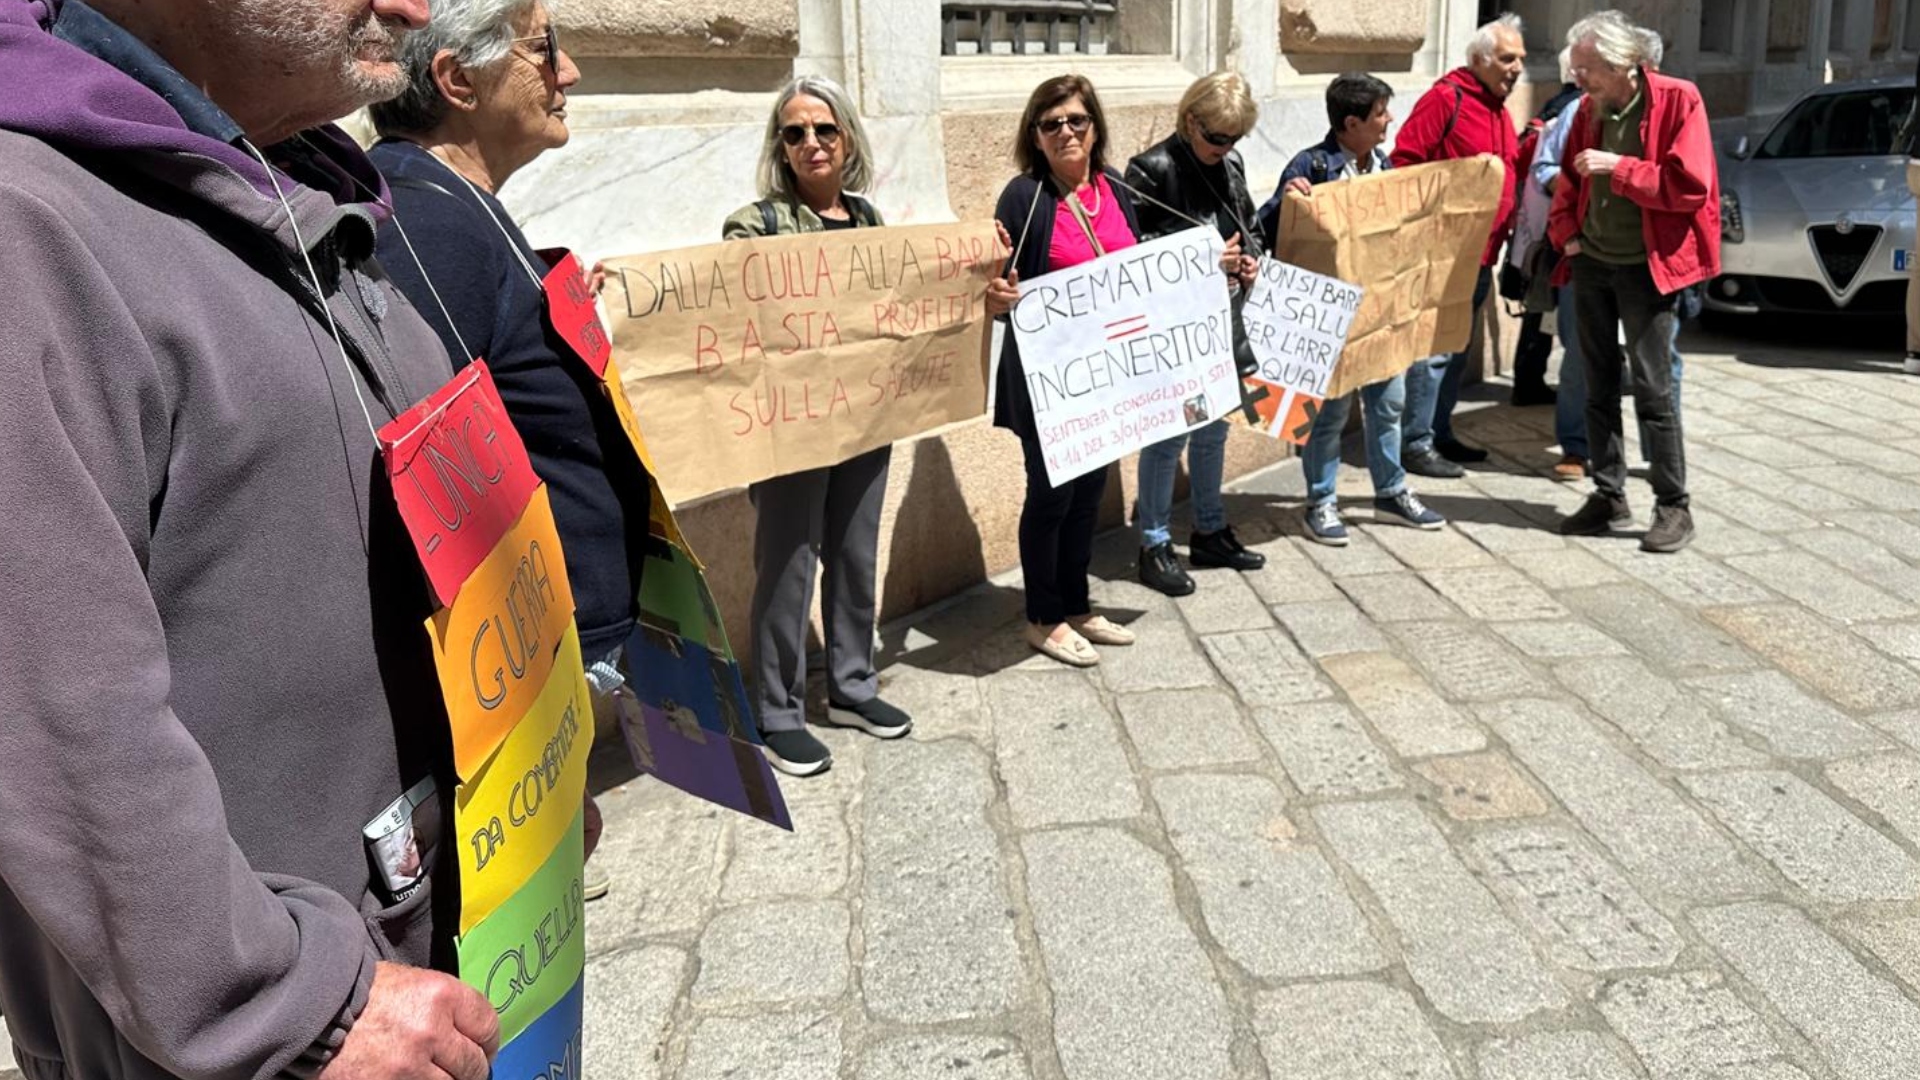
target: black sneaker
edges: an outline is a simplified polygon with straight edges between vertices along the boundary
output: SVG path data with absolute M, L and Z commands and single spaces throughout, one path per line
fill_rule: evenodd
M 1486 450 L 1472 447 L 1455 440 L 1436 440 L 1435 447 L 1436 451 L 1449 461 L 1459 464 L 1472 464 L 1486 461 L 1489 455 Z
M 1667 553 L 1676 552 L 1688 545 L 1694 537 L 1695 531 L 1689 508 L 1682 506 L 1655 506 L 1653 523 L 1643 536 L 1640 547 L 1642 551 L 1654 553 Z
M 1561 521 L 1558 530 L 1563 535 L 1597 536 L 1608 534 L 1611 530 L 1631 525 L 1632 519 L 1628 501 L 1623 497 L 1610 497 L 1597 492 L 1589 495 L 1581 508 Z
M 1557 404 L 1557 393 L 1555 388 L 1542 382 L 1537 384 L 1516 385 L 1512 391 L 1511 404 L 1516 407 L 1551 406 Z
M 876 697 L 857 704 L 841 704 L 830 699 L 826 723 L 835 726 L 856 728 L 880 739 L 894 739 L 906 735 L 912 728 L 912 718 L 904 711 Z
M 1409 473 L 1430 478 L 1451 479 L 1465 476 L 1465 470 L 1459 465 L 1449 460 L 1433 449 L 1423 451 L 1403 453 L 1403 468 Z
M 827 771 L 831 766 L 831 754 L 828 747 L 803 728 L 796 730 L 769 731 L 763 733 L 763 740 L 775 769 L 792 776 L 801 777 L 814 775 Z
M 1142 548 L 1139 557 L 1139 579 L 1142 584 L 1166 595 L 1178 597 L 1192 594 L 1196 589 L 1192 579 L 1181 566 L 1172 545 L 1169 541 L 1149 548 Z
M 1222 567 L 1244 572 L 1260 570 L 1267 562 L 1264 555 L 1249 550 L 1236 538 L 1231 525 L 1212 533 L 1194 532 L 1189 541 L 1190 561 L 1195 567 Z

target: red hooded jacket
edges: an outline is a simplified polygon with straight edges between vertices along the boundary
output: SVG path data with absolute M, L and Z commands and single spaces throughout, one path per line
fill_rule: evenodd
M 1652 280 L 1664 295 L 1716 276 L 1720 270 L 1720 202 L 1717 169 L 1706 109 L 1693 83 L 1642 69 L 1642 78 L 1647 98 L 1641 128 L 1645 157 L 1623 157 L 1612 175 L 1613 190 L 1639 205 Z M 1561 251 L 1579 235 L 1587 214 L 1591 187 L 1605 179 L 1580 176 L 1571 165 L 1580 152 L 1594 147 L 1598 137 L 1593 102 L 1589 96 L 1572 119 L 1548 224 L 1548 238 Z M 1564 284 L 1571 274 L 1571 262 L 1563 259 L 1556 271 L 1555 284 Z
M 1500 158 L 1510 180 L 1517 166 L 1518 140 L 1512 119 L 1506 111 L 1504 101 L 1493 94 L 1469 69 L 1461 66 L 1441 78 L 1418 101 L 1402 123 L 1389 161 L 1397 168 L 1427 162 L 1470 158 L 1486 152 Z M 1516 204 L 1514 183 L 1504 184 L 1482 266 L 1495 265 L 1500 247 L 1511 231 Z

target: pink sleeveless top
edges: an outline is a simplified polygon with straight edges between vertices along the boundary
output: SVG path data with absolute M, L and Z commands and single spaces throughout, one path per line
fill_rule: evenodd
M 1138 244 L 1106 177 L 1096 176 L 1094 190 L 1068 197 L 1080 199 L 1095 234 L 1108 254 Z M 1091 261 L 1098 256 L 1065 199 L 1057 203 L 1047 266 L 1050 271 L 1057 271 Z

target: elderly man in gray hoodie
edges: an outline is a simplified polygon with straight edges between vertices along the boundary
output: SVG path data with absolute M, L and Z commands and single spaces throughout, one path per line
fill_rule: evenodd
M 449 975 L 457 918 L 451 878 L 449 733 L 421 626 L 432 601 L 386 485 L 372 432 L 451 377 L 443 346 L 371 261 L 383 185 L 355 146 L 324 122 L 403 86 L 392 53 L 397 36 L 427 19 L 426 0 L 0 0 L 0 504 L 0 597 L 0 1006 L 28 1080 L 486 1077 L 499 1030 L 488 1001 Z M 363 831 L 407 792 L 423 882 L 395 882 Z

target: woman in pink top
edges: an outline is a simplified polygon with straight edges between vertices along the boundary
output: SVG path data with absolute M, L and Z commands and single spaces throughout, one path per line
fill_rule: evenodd
M 1066 75 L 1047 80 L 1033 92 L 1023 114 L 1012 154 L 1019 171 L 1000 195 L 995 215 L 1017 247 L 1012 272 L 991 284 L 988 301 L 1002 311 L 1017 294 L 1018 281 L 1091 261 L 1099 250 L 1109 252 L 1137 244 L 1138 216 L 1120 177 L 1106 167 L 1107 130 L 1095 87 L 1081 75 Z M 995 406 L 995 425 L 1013 430 L 1023 442 L 1027 482 L 1019 529 L 1020 554 L 1026 590 L 1026 639 L 1033 648 L 1063 663 L 1085 667 L 1099 662 L 1093 645 L 1128 645 L 1135 639 L 1130 631 L 1091 611 L 1088 576 L 1093 538 L 1109 470 L 1104 467 L 1055 487 L 1049 482 L 1015 334 L 1005 335 Z M 1068 199 L 1077 202 L 1087 224 L 1083 226 Z

